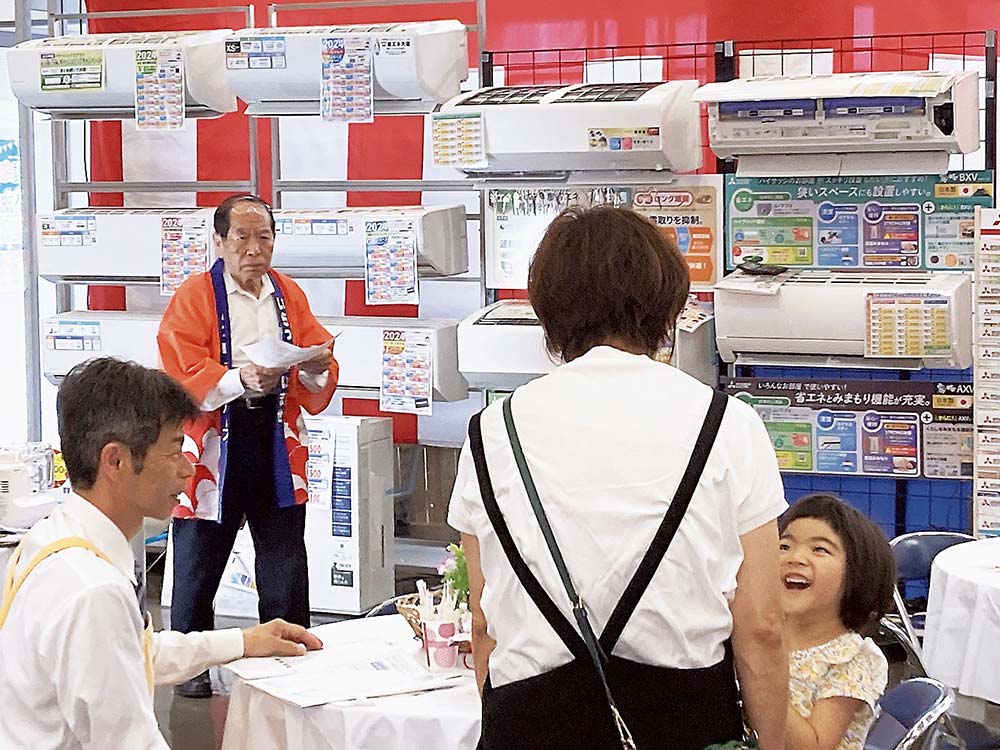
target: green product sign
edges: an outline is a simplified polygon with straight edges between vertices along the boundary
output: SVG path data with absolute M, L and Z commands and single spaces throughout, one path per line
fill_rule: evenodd
M 966 171 L 937 175 L 859 177 L 749 178 L 728 175 L 726 182 L 727 228 L 726 268 L 751 259 L 802 268 L 830 269 L 971 270 L 973 265 L 975 207 L 993 207 L 993 171 Z
M 157 71 L 157 54 L 155 50 L 149 49 L 136 50 L 135 56 L 136 70 L 137 75 L 155 75 Z
M 49 52 L 41 54 L 40 67 L 40 87 L 43 92 L 60 92 L 76 90 L 102 90 L 104 86 L 104 51 L 99 50 Z
M 771 439 L 779 465 L 779 469 L 797 471 L 811 471 L 813 467 L 812 460 L 813 449 L 812 444 L 812 425 L 808 422 L 775 422 L 765 422 L 768 434 Z

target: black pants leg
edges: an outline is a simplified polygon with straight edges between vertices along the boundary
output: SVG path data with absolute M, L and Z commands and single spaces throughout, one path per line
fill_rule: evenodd
M 172 629 L 182 632 L 214 629 L 213 602 L 240 527 L 246 517 L 257 516 L 267 517 L 267 511 L 278 512 L 274 501 L 272 447 L 276 402 L 272 397 L 262 408 L 248 409 L 240 398 L 232 403 L 226 474 L 224 483 L 221 522 L 196 519 L 174 521 L 174 577 L 171 614 Z M 258 534 L 253 533 L 258 577 L 262 568 L 261 555 L 270 563 L 271 553 L 263 547 L 272 541 L 267 537 L 258 543 Z M 298 532 L 304 555 L 304 524 Z M 262 622 L 280 615 L 271 615 L 265 619 L 262 609 Z M 307 599 L 304 619 L 308 619 Z
M 234 508 L 229 513 L 224 508 L 222 521 L 218 523 L 210 520 L 190 519 L 174 519 L 172 531 L 173 545 L 173 586 L 171 608 L 171 629 L 184 633 L 214 629 L 213 602 L 237 535 L 243 514 Z
M 304 537 L 306 510 L 304 505 L 280 509 L 272 502 L 266 506 L 248 509 L 248 521 L 255 551 L 255 572 L 259 601 L 259 616 L 262 623 L 277 617 L 305 627 L 310 627 L 307 559 Z

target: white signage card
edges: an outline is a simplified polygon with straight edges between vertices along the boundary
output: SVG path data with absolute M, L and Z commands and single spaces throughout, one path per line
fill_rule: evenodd
M 419 297 L 417 261 L 417 234 L 413 221 L 406 219 L 365 220 L 365 295 L 367 305 L 419 304 Z
M 370 37 L 346 36 L 342 37 L 327 37 L 322 40 L 320 114 L 324 121 L 364 123 L 374 121 L 374 84 L 372 46 Z
M 387 412 L 399 412 L 428 416 L 432 415 L 433 397 L 433 338 L 428 330 L 397 330 L 385 329 L 382 336 L 382 373 L 380 387 L 380 410 Z
M 135 116 L 137 130 L 170 130 L 183 128 L 185 96 L 183 51 L 179 49 L 156 50 L 152 49 L 140 49 L 135 52 L 136 81 L 135 86 Z
M 161 259 L 160 292 L 161 296 L 172 296 L 178 288 L 189 276 L 204 272 L 208 269 L 208 220 L 202 216 L 164 216 L 161 220 Z

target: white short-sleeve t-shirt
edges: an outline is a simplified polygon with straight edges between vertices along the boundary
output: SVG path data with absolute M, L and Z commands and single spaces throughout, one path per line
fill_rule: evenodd
M 512 398 L 512 411 L 526 458 L 575 587 L 584 601 L 599 636 L 658 528 L 680 481 L 708 409 L 712 389 L 671 366 L 602 345 L 519 389 Z M 777 518 L 787 507 L 776 459 L 764 425 L 750 406 L 731 398 L 715 444 L 679 531 L 613 652 L 618 656 L 643 663 L 674 668 L 699 668 L 719 663 L 733 626 L 729 609 L 743 555 L 739 537 Z M 498 642 L 490 660 L 491 684 L 498 686 L 546 672 L 573 659 L 517 580 L 486 515 L 468 443 L 461 454 L 447 521 L 455 530 L 478 537 L 485 583 L 482 604 L 491 637 Z M 546 591 L 571 622 L 571 608 L 528 501 L 506 435 L 499 402 L 482 413 L 483 442 L 495 494 L 519 551 Z

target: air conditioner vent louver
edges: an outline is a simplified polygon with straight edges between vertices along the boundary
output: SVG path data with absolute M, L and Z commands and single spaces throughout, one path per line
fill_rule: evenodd
M 553 103 L 591 102 L 616 102 L 635 101 L 660 84 L 660 82 L 648 83 L 593 84 L 575 88 L 557 97 Z
M 554 86 L 537 86 L 499 87 L 482 89 L 473 96 L 465 99 L 457 105 L 462 107 L 471 106 L 496 105 L 531 104 L 537 104 L 546 96 L 565 87 L 552 85 Z

